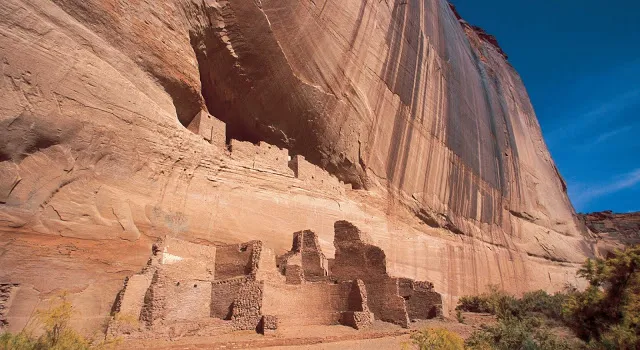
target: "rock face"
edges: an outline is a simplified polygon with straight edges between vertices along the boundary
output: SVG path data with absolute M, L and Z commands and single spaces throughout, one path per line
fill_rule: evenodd
M 567 197 L 565 185 L 548 153 L 524 85 L 491 36 L 463 22 L 445 0 L 337 1 L 286 0 L 218 1 L 4 0 L 0 6 L 0 49 L 2 66 L 0 124 L 0 285 L 11 285 L 11 306 L 2 312 L 11 330 L 22 327 L 42 299 L 66 289 L 78 311 L 76 323 L 89 331 L 99 328 L 108 316 L 123 279 L 139 273 L 146 264 L 151 244 L 165 237 L 198 243 L 233 244 L 258 240 L 281 256 L 289 249 L 291 233 L 312 229 L 326 259 L 334 259 L 334 222 L 347 219 L 368 234 L 369 243 L 384 253 L 388 278 L 432 281 L 434 290 L 442 295 L 446 313 L 460 295 L 475 293 L 494 283 L 514 293 L 536 288 L 556 290 L 573 281 L 575 268 L 593 252 Z M 146 276 L 131 283 L 146 286 Z
M 585 214 L 580 214 L 579 218 L 595 237 L 597 241 L 595 246 L 596 252 L 605 257 L 615 249 L 622 249 L 626 246 L 640 244 L 640 212 L 628 213 L 614 213 L 611 211 L 604 211 Z

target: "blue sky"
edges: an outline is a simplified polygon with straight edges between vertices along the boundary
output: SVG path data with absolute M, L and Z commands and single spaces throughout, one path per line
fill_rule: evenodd
M 640 1 L 624 0 L 605 1 L 599 0 L 547 0 L 525 1 L 501 0 L 452 0 L 465 20 L 483 28 L 489 33 L 495 35 L 525 83 L 540 122 L 546 142 L 561 173 L 567 182 L 570 197 L 577 211 L 584 212 L 611 210 L 618 212 L 640 211 Z

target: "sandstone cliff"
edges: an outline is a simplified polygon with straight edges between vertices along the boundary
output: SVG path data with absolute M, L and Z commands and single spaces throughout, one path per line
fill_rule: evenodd
M 579 218 L 589 230 L 596 240 L 596 252 L 601 256 L 605 257 L 615 249 L 623 249 L 627 246 L 640 244 L 640 212 L 626 213 L 614 213 L 611 211 L 604 211 L 585 214 L 579 214 Z
M 461 295 L 477 292 L 493 283 L 515 293 L 536 288 L 556 290 L 574 281 L 574 269 L 592 252 L 567 196 L 566 187 L 547 150 L 524 85 L 493 37 L 461 20 L 445 0 L 392 0 L 386 1 L 288 0 L 220 1 L 4 0 L 0 6 L 0 50 L 2 67 L 0 125 L 0 283 L 11 287 L 6 308 L 11 327 L 20 328 L 40 301 L 64 289 L 80 309 L 79 324 L 89 329 L 97 329 L 108 315 L 124 278 L 138 273 L 146 263 L 151 244 L 162 237 L 219 244 L 236 243 L 259 239 L 280 255 L 289 249 L 291 233 L 306 229 L 316 232 L 324 253 L 333 257 L 333 222 L 348 219 L 370 235 L 369 239 L 385 252 L 389 275 L 433 282 L 448 307 Z

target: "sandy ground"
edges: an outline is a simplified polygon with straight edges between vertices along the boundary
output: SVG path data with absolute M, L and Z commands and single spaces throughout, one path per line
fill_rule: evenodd
M 409 343 L 411 332 L 426 328 L 445 328 L 457 333 L 465 339 L 482 324 L 493 323 L 494 319 L 491 315 L 464 313 L 465 323 L 460 323 L 455 320 L 431 320 L 412 323 L 408 330 L 388 323 L 376 321 L 369 329 L 359 331 L 346 326 L 311 326 L 289 327 L 267 335 L 259 335 L 252 331 L 235 332 L 214 337 L 187 337 L 171 340 L 131 340 L 123 342 L 119 348 L 124 349 L 272 349 L 319 349 L 333 350 L 338 349 L 401 349 L 403 345 Z

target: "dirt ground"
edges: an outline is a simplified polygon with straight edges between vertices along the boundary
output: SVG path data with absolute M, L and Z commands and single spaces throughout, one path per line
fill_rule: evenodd
M 120 349 L 267 349 L 285 349 L 289 350 L 302 349 L 334 350 L 341 349 L 401 349 L 404 343 L 409 343 L 411 332 L 426 328 L 444 328 L 455 332 L 464 338 L 468 337 L 472 332 L 483 324 L 495 322 L 494 316 L 483 314 L 463 313 L 465 320 L 464 324 L 450 319 L 413 322 L 408 330 L 389 323 L 376 321 L 369 329 L 359 331 L 352 328 L 338 325 L 330 326 L 310 326 L 290 327 L 265 335 L 259 335 L 252 331 L 240 331 L 214 337 L 187 337 L 171 340 L 133 340 L 125 341 L 121 344 Z

